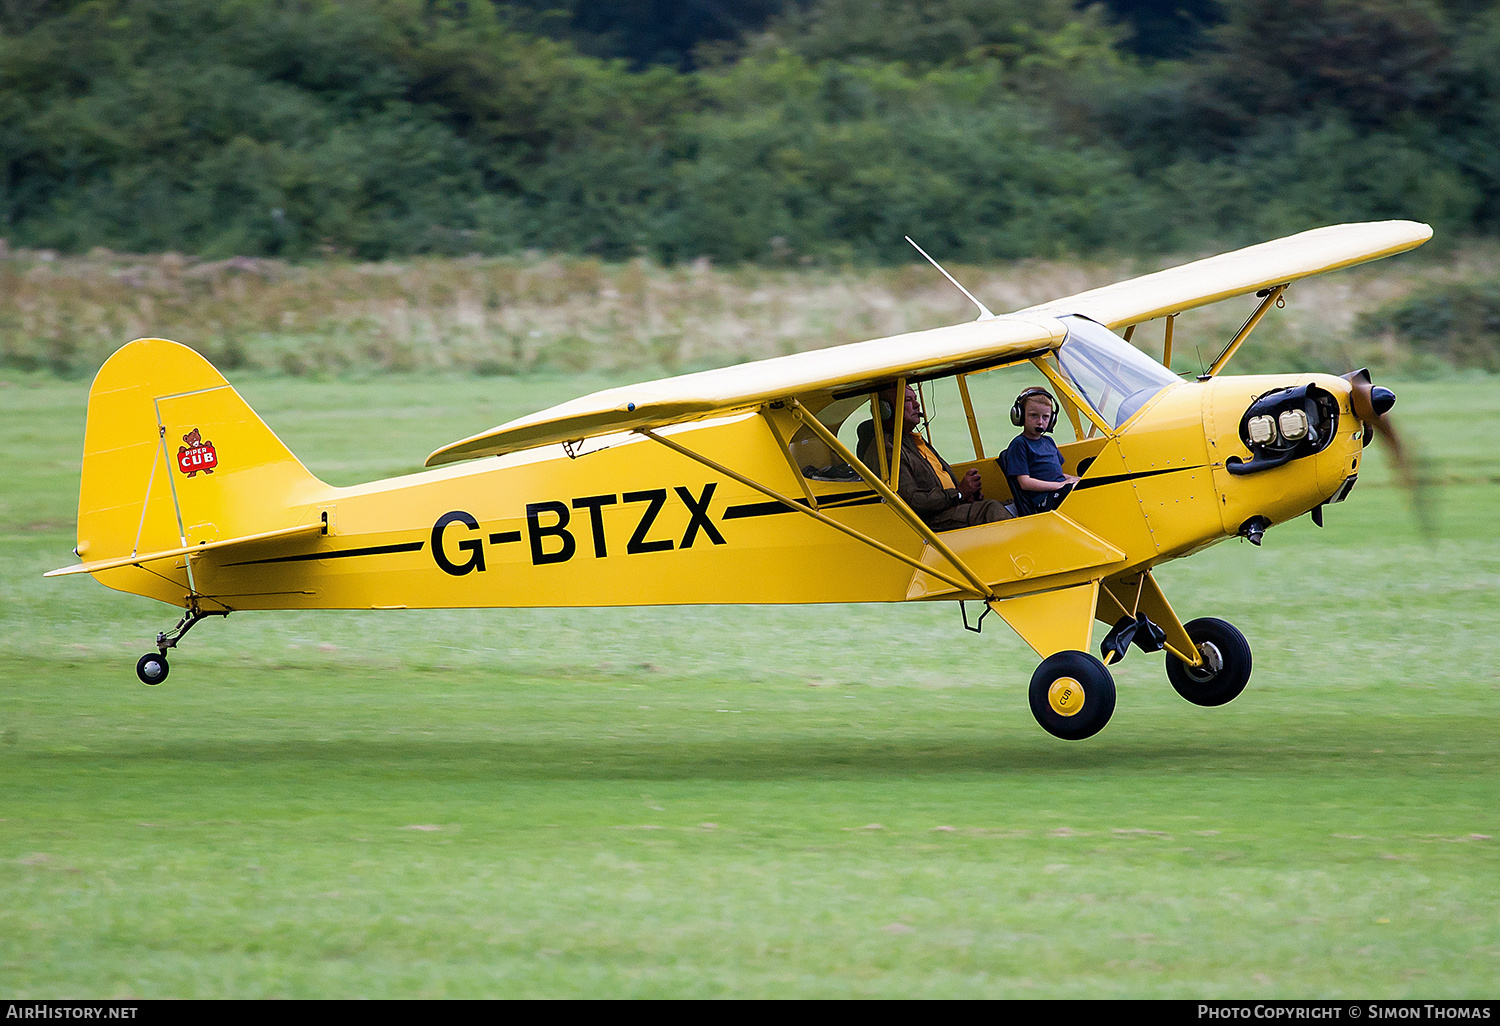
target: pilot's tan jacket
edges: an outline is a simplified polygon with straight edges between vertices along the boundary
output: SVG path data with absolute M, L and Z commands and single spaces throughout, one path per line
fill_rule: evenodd
M 902 435 L 900 476 L 897 493 L 918 515 L 921 519 L 937 532 L 1006 519 L 1010 516 L 999 501 L 964 502 L 958 489 L 945 487 L 932 466 L 921 452 L 915 433 L 906 433 Z M 879 459 L 874 449 L 872 422 L 865 422 L 858 427 L 858 456 L 865 465 L 879 473 Z M 951 480 L 957 481 L 959 477 L 936 450 L 931 450 Z M 888 429 L 884 436 L 889 459 L 891 445 Z

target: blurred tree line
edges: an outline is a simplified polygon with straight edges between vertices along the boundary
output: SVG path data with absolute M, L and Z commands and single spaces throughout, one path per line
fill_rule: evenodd
M 1337 221 L 1393 217 L 1425 219 L 1447 233 L 1494 233 L 1500 226 L 1500 6 L 1478 0 L 1124 0 L 1084 7 L 1067 0 L 549 0 L 0 0 L 0 237 L 25 247 L 283 256 L 501 253 L 530 247 L 603 256 L 774 262 L 906 261 L 905 233 L 955 261 L 1092 252 L 1149 252 L 1253 241 Z

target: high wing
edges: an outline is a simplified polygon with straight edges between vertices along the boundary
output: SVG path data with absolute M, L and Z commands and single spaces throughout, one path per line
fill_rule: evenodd
M 1330 226 L 1267 242 L 1034 306 L 1011 315 L 1025 317 L 1056 317 L 1068 314 L 1079 314 L 1116 329 L 1413 249 L 1431 238 L 1432 227 L 1418 222 L 1395 220 Z
M 1077 313 L 1115 329 L 1412 249 L 1431 238 L 1431 227 L 1411 221 L 1385 221 L 1325 227 L 1194 262 L 997 317 L 605 390 L 523 417 L 440 448 L 427 457 L 427 467 L 623 431 L 657 427 L 748 410 L 779 399 L 870 389 L 900 377 L 921 378 L 1012 361 L 1058 349 L 1066 332 L 1058 317 Z
M 866 341 L 600 391 L 539 412 L 440 448 L 429 456 L 425 464 L 431 466 L 622 431 L 661 426 L 753 409 L 769 401 L 795 396 L 870 389 L 900 377 L 937 376 L 966 367 L 1005 362 L 1057 349 L 1066 329 L 1052 319 L 1008 316 Z

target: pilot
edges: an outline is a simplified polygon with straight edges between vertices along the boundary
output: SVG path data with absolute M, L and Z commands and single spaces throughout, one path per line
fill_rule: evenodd
M 1062 458 L 1055 441 L 1046 435 L 1055 427 L 1057 416 L 1056 404 L 1051 394 L 1042 388 L 1028 388 L 1017 397 L 1011 412 L 1012 422 L 1024 429 L 997 460 L 1004 471 L 1015 483 L 1017 508 L 1020 515 L 1055 509 L 1079 478 L 1062 470 Z
M 952 468 L 915 431 L 926 417 L 916 390 L 907 386 L 903 403 L 898 494 L 933 531 L 943 531 L 1008 519 L 1010 515 L 999 501 L 983 498 L 979 473 L 972 468 L 961 478 L 955 478 Z M 867 421 L 858 428 L 858 455 L 867 467 L 879 468 L 879 458 L 875 451 L 872 422 Z M 882 433 L 889 458 L 892 447 L 895 387 L 882 391 L 880 406 L 884 422 Z

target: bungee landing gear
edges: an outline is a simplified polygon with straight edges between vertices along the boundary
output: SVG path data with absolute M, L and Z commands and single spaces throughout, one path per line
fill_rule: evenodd
M 1165 632 L 1142 614 L 1120 620 L 1101 645 L 1104 661 L 1082 651 L 1062 651 L 1045 658 L 1032 676 L 1029 689 L 1030 708 L 1040 726 L 1055 737 L 1076 741 L 1091 737 L 1107 726 L 1116 705 L 1116 690 L 1109 666 L 1120 661 L 1133 644 L 1149 652 L 1165 649 Z M 1192 704 L 1207 707 L 1225 705 L 1245 689 L 1252 670 L 1251 649 L 1243 634 L 1232 625 L 1217 618 L 1199 618 L 1182 626 L 1201 657 L 1201 665 L 1194 666 L 1167 649 L 1165 660 L 1166 675 L 1176 692 Z

